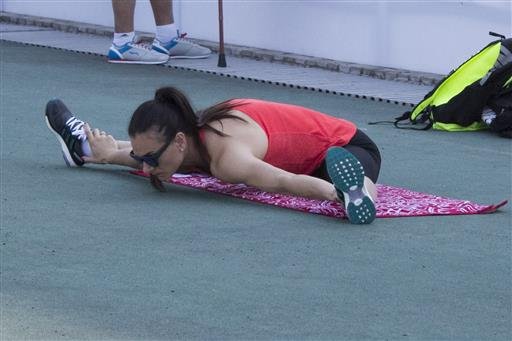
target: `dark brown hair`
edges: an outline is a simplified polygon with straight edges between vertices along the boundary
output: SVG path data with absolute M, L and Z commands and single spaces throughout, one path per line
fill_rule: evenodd
M 230 100 L 222 102 L 195 113 L 188 99 L 183 92 L 173 87 L 163 87 L 156 90 L 154 98 L 141 104 L 134 112 L 131 118 L 128 128 L 128 133 L 130 137 L 146 132 L 151 129 L 155 129 L 163 135 L 165 141 L 172 141 L 178 132 L 182 132 L 189 136 L 191 136 L 200 148 L 200 152 L 205 153 L 204 149 L 199 138 L 199 130 L 202 128 L 210 130 L 221 136 L 228 136 L 225 133 L 210 126 L 210 122 L 227 118 L 236 119 L 246 122 L 243 118 L 230 114 L 230 111 L 240 104 L 240 101 Z M 162 192 L 164 188 L 159 178 L 151 176 L 151 185 Z

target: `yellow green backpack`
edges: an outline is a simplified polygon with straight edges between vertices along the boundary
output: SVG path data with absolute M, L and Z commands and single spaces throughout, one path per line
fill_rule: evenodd
M 510 104 L 510 108 L 502 108 L 504 112 L 510 109 L 507 117 L 501 117 L 501 121 L 505 121 L 505 130 L 509 120 L 509 127 L 512 131 L 512 84 L 512 38 L 507 39 L 503 36 L 490 32 L 490 34 L 502 38 L 489 44 L 453 71 L 437 84 L 435 88 L 426 95 L 423 100 L 410 111 L 406 112 L 400 117 L 396 118 L 394 124 L 398 128 L 403 128 L 423 130 L 432 129 L 451 131 L 471 131 L 490 128 L 488 124 L 482 121 L 482 113 L 485 107 L 494 107 L 495 103 L 505 103 Z M 400 123 L 407 120 L 410 122 Z

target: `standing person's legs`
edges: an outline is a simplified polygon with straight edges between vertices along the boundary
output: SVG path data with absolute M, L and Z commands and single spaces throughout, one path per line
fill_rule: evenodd
M 156 36 L 152 46 L 152 49 L 160 53 L 166 54 L 170 56 L 170 58 L 206 58 L 211 54 L 211 50 L 183 38 L 179 33 L 174 21 L 172 4 L 172 0 L 150 0 L 156 25 Z
M 159 26 L 166 25 L 175 23 L 174 22 L 172 4 L 172 0 L 152 0 L 150 1 L 155 20 L 156 25 Z
M 119 46 L 124 45 L 124 44 L 133 40 L 134 32 L 134 22 L 135 0 L 112 0 L 112 4 L 114 16 L 114 43 Z
M 168 58 L 167 54 L 156 51 L 150 50 L 134 43 L 135 34 L 134 29 L 134 17 L 136 0 L 112 0 L 112 5 L 114 16 L 115 29 L 112 46 L 109 49 L 107 57 L 109 62 L 114 63 L 152 64 L 161 64 L 167 62 Z
M 155 21 L 156 27 L 156 38 L 160 43 L 167 44 L 178 36 L 176 25 L 174 23 L 172 3 L 172 0 L 150 0 L 151 5 Z

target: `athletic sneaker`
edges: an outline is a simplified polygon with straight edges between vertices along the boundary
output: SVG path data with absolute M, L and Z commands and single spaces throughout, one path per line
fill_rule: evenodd
M 327 153 L 326 159 L 327 171 L 340 197 L 343 198 L 348 219 L 351 223 L 358 224 L 369 224 L 375 219 L 376 213 L 375 205 L 365 186 L 364 181 L 365 175 L 363 167 L 354 155 L 345 149 L 340 147 L 330 147 Z
M 121 46 L 118 46 L 114 44 L 110 47 L 107 57 L 110 63 L 139 64 L 162 64 L 167 62 L 169 57 L 167 53 L 162 53 L 156 50 L 141 44 L 137 44 L 133 42 L 129 42 Z
M 207 58 L 211 54 L 211 50 L 207 48 L 194 43 L 189 40 L 185 39 L 186 33 L 185 33 L 167 43 L 162 43 L 155 38 L 152 45 L 152 49 L 157 52 L 168 55 L 172 59 L 196 59 Z
M 62 101 L 58 99 L 53 99 L 47 103 L 46 107 L 45 118 L 47 124 L 49 128 L 55 135 L 61 146 L 63 157 L 67 165 L 71 167 L 82 166 L 84 162 L 81 157 L 84 155 L 82 145 L 86 140 L 86 136 L 83 128 L 84 122 L 74 117 Z

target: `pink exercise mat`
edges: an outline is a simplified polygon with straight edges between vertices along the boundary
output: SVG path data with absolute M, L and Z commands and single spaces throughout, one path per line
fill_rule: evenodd
M 379 198 L 377 204 L 377 218 L 438 215 L 456 215 L 483 214 L 495 212 L 499 208 L 506 205 L 508 201 L 503 201 L 495 205 L 479 205 L 469 201 L 447 198 L 413 191 L 401 188 L 378 184 L 377 186 Z M 324 201 L 287 195 L 264 192 L 255 188 L 240 184 L 228 184 L 208 175 L 200 174 L 176 174 L 167 181 L 173 184 L 186 186 L 266 204 L 317 214 L 340 218 L 346 217 L 343 205 L 332 201 Z M 130 173 L 140 176 L 147 177 L 145 173 L 137 170 Z

